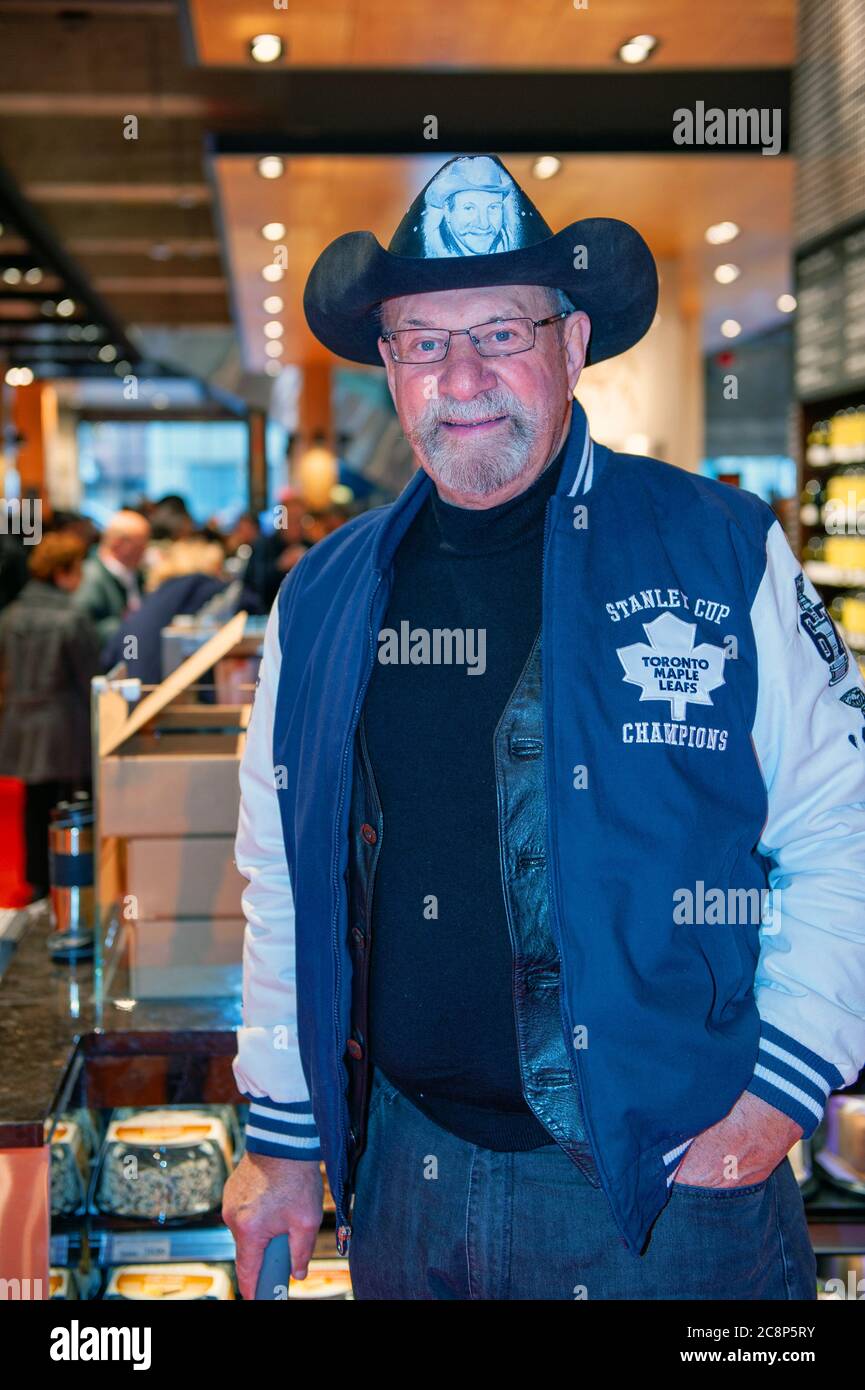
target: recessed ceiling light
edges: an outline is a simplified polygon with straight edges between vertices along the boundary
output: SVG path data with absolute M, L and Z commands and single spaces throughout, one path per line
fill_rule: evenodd
M 285 165 L 283 159 L 277 156 L 266 156 L 259 159 L 257 165 L 257 169 L 260 176 L 267 179 L 275 179 L 281 177 L 285 171 Z
M 277 320 L 271 320 L 264 324 L 264 330 L 265 336 L 272 339 L 282 338 L 284 329 L 282 323 Z
M 112 363 L 117 357 L 117 349 L 111 344 L 106 344 L 99 349 L 98 355 L 99 360 L 105 363 Z
M 740 234 L 740 227 L 733 221 L 722 221 L 707 228 L 705 234 L 705 240 L 712 245 L 721 245 L 733 240 Z
M 638 64 L 647 60 L 658 46 L 658 40 L 654 35 L 641 34 L 627 40 L 619 47 L 617 55 L 621 61 L 630 64 Z
M 65 298 L 57 303 L 56 310 L 57 314 L 62 317 L 69 317 L 74 313 L 75 307 L 74 300 Z
M 542 179 L 547 179 L 552 177 L 560 171 L 561 167 L 561 160 L 554 156 L 546 155 L 548 156 L 542 156 L 535 160 L 532 171 L 535 177 Z
M 41 268 L 37 267 L 30 267 L 25 273 L 24 278 L 27 283 L 31 285 L 36 285 L 42 282 L 43 276 L 43 272 Z
M 31 384 L 34 378 L 32 370 L 28 367 L 10 367 L 5 374 L 5 380 L 8 385 L 13 386 L 23 386 Z
M 270 340 L 265 343 L 265 354 L 270 357 L 276 357 L 281 356 L 284 350 L 284 346 L 281 341 Z
M 715 280 L 720 284 L 730 284 L 740 277 L 741 272 L 740 267 L 732 263 L 722 263 L 717 266 L 713 272 Z
M 282 267 L 275 263 L 271 263 L 264 266 L 261 273 L 263 278 L 270 283 L 275 283 L 281 280 L 284 275 L 284 271 Z
M 265 364 L 264 370 L 267 375 L 274 377 L 278 376 L 282 370 L 282 365 L 278 360 L 270 359 Z
M 776 301 L 776 308 L 781 312 L 786 314 L 794 312 L 797 307 L 797 300 L 792 294 L 782 294 Z
M 283 55 L 283 41 L 278 35 L 264 33 L 254 36 L 251 40 L 249 46 L 252 59 L 260 63 L 270 63 L 276 61 Z
M 727 338 L 733 338 L 738 336 L 742 330 L 741 324 L 737 321 L 733 319 L 727 319 L 722 322 L 720 329 L 723 336 Z
M 281 297 L 277 295 L 270 295 L 265 298 L 262 305 L 264 311 L 271 316 L 282 312 L 284 307 L 283 301 Z
M 281 240 L 285 235 L 286 229 L 285 224 L 276 221 L 265 224 L 262 228 L 261 231 L 263 237 L 268 240 L 274 242 Z
M 19 284 L 22 278 L 22 273 L 20 269 L 16 267 L 7 267 L 3 273 L 3 280 L 6 284 L 13 285 Z

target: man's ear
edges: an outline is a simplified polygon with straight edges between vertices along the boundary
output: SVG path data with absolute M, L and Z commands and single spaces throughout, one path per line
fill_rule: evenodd
M 566 355 L 569 390 L 573 393 L 585 363 L 591 332 L 591 321 L 585 312 L 578 310 L 563 321 L 564 329 L 564 343 Z

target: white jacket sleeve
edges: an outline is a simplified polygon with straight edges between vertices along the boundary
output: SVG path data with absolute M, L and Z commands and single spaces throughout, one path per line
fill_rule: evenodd
M 771 911 L 764 916 L 754 994 L 762 1022 L 760 1050 L 754 1076 L 747 1089 L 796 1120 L 807 1138 L 820 1122 L 829 1091 L 853 1084 L 865 1062 L 865 693 L 855 658 L 847 650 L 776 521 L 767 536 L 767 566 L 750 614 L 757 644 L 759 693 L 752 739 L 768 793 L 768 814 L 758 849 L 770 859 Z
M 249 881 L 241 897 L 246 922 L 243 951 L 243 1025 L 237 1032 L 238 1051 L 232 1067 L 239 1090 L 251 1100 L 245 1147 L 251 1152 L 294 1159 L 319 1159 L 321 1155 L 309 1094 L 300 1059 L 296 1026 L 296 987 L 293 895 L 285 853 L 273 762 L 273 722 L 281 662 L 278 606 L 275 602 L 266 625 L 263 656 L 240 771 L 241 800 L 234 856 L 240 873 Z

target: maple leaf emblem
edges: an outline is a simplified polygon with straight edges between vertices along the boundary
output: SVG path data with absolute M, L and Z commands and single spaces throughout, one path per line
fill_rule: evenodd
M 642 625 L 649 643 L 635 643 L 616 650 L 625 672 L 624 681 L 641 686 L 640 700 L 666 700 L 670 702 L 673 720 L 682 720 L 686 718 L 688 704 L 713 705 L 709 692 L 724 683 L 725 649 L 704 642 L 694 646 L 696 623 L 686 623 L 668 612 L 649 623 Z

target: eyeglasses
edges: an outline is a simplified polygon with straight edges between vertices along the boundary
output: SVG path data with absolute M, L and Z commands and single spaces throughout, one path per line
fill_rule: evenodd
M 467 333 L 481 357 L 501 357 L 527 351 L 534 347 L 536 329 L 567 317 L 571 311 L 563 311 L 535 322 L 527 317 L 495 320 L 463 330 L 412 328 L 399 329 L 380 335 L 380 340 L 389 343 L 393 360 L 402 364 L 432 363 L 443 360 L 447 355 L 452 337 Z

